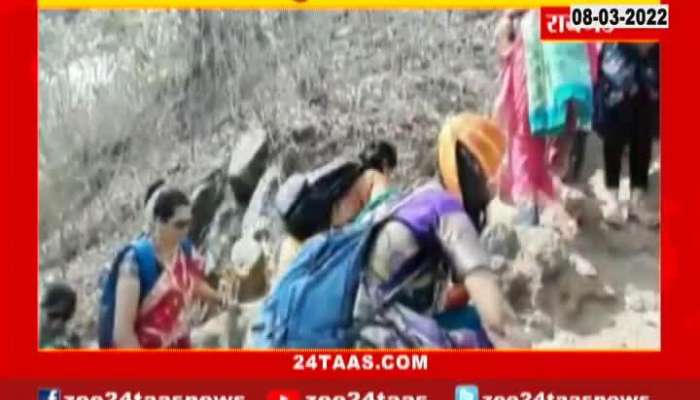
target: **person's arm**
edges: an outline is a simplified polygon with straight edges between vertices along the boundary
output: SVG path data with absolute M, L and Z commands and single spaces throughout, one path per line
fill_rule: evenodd
M 205 280 L 203 276 L 198 276 L 194 288 L 194 293 L 196 297 L 211 304 L 220 305 L 224 303 L 224 297 L 222 293 L 220 293 L 209 285 L 209 283 Z
M 440 221 L 438 238 L 449 261 L 454 270 L 457 282 L 462 282 L 467 290 L 470 298 L 474 303 L 485 330 L 496 347 L 529 347 L 529 343 L 521 338 L 517 321 L 498 284 L 498 277 L 489 267 L 489 256 L 481 244 L 477 233 L 467 215 L 461 212 L 455 212 L 442 217 Z
M 137 336 L 134 329 L 138 311 L 140 291 L 140 284 L 138 274 L 138 267 L 134 260 L 133 252 L 126 255 L 125 259 L 119 267 L 119 274 L 116 287 L 116 291 L 113 340 L 115 348 L 139 348 L 140 346 Z
M 205 274 L 206 270 L 205 261 L 196 249 L 192 249 L 189 258 L 189 266 L 193 275 L 194 280 L 193 293 L 195 298 L 213 305 L 224 305 L 224 294 L 212 287 L 206 279 Z

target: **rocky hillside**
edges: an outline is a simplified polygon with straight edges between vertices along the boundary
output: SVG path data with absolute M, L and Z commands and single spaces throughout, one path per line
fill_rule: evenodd
M 205 250 L 213 281 L 234 273 L 245 278 L 236 291 L 242 305 L 210 319 L 195 335 L 200 346 L 242 346 L 246 322 L 276 274 L 275 257 L 281 231 L 268 202 L 286 175 L 343 153 L 355 154 L 364 142 L 378 137 L 394 141 L 400 153 L 395 182 L 405 187 L 434 174 L 434 141 L 442 121 L 448 115 L 465 110 L 488 112 L 497 87 L 497 62 L 490 37 L 497 16 L 490 12 L 419 12 L 213 13 L 141 13 L 127 16 L 80 13 L 42 19 L 42 32 L 71 32 L 76 38 L 96 30 L 90 54 L 120 53 L 119 39 L 138 41 L 143 54 L 123 56 L 134 68 L 109 75 L 97 87 L 133 87 L 146 94 L 123 107 L 123 115 L 100 110 L 108 100 L 121 104 L 133 98 L 122 92 L 118 98 L 96 96 L 90 100 L 92 114 L 67 121 L 47 112 L 63 97 L 46 95 L 76 91 L 71 80 L 60 91 L 56 85 L 42 84 L 42 142 L 54 144 L 51 138 L 75 132 L 94 135 L 96 139 L 78 141 L 71 151 L 84 156 L 60 162 L 47 157 L 41 178 L 41 279 L 65 278 L 79 290 L 79 308 L 75 324 L 88 343 L 95 335 L 98 272 L 117 247 L 142 229 L 141 204 L 146 185 L 159 176 L 192 192 L 199 223 L 195 233 Z M 586 229 L 570 244 L 545 227 L 529 233 L 512 229 L 505 216 L 511 211 L 502 206 L 495 215 L 503 220 L 484 241 L 499 255 L 494 262 L 512 301 L 542 347 L 658 347 L 658 288 L 658 241 L 651 233 L 643 252 L 631 251 L 626 244 L 629 232 L 615 232 L 623 249 L 600 248 L 608 234 Z M 605 273 L 632 263 L 643 264 L 644 286 L 616 271 L 609 278 Z M 644 340 L 630 340 L 625 331 L 641 332 L 632 321 L 637 315 L 647 329 Z M 64 43 L 46 43 L 41 55 L 65 54 Z M 57 196 L 54 190 L 70 183 L 81 189 Z M 103 141 L 92 130 L 105 128 L 115 135 Z M 589 160 L 591 173 L 600 167 L 599 158 Z M 52 62 L 53 71 L 70 67 Z M 599 226 L 594 215 L 587 226 Z M 615 334 L 597 337 L 608 328 Z M 75 175 L 80 184 L 64 180 Z M 592 140 L 592 153 L 600 151 Z

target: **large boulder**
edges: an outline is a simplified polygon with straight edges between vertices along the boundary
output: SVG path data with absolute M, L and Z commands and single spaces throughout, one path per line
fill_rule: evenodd
M 230 159 L 230 163 L 228 169 L 228 178 L 237 201 L 241 204 L 247 204 L 254 192 L 260 178 L 263 174 L 269 158 L 269 139 L 267 133 L 261 129 L 254 129 L 240 135 L 234 146 Z
M 244 303 L 256 300 L 261 298 L 266 294 L 268 289 L 267 268 L 267 257 L 263 250 L 263 248 L 257 241 L 250 237 L 244 236 L 235 243 L 231 251 L 230 263 L 224 275 L 235 281 L 235 299 L 240 303 Z
M 563 269 L 570 266 L 569 257 L 569 251 L 560 234 L 550 228 L 540 227 L 523 228 L 517 233 L 522 244 L 522 255 L 527 258 L 535 262 L 541 269 L 542 275 L 546 278 L 555 275 Z
M 234 200 L 226 203 L 217 211 L 207 235 L 205 246 L 207 273 L 218 272 L 229 263 L 231 253 L 231 249 L 236 240 L 241 237 L 242 227 L 242 222 L 244 211 Z
M 190 230 L 190 236 L 198 247 L 202 245 L 206 238 L 207 233 L 218 209 L 225 199 L 226 187 L 226 173 L 221 169 L 217 169 L 213 171 L 197 186 L 192 195 L 192 224 Z
M 276 242 L 280 238 L 283 231 L 283 226 L 274 205 L 274 198 L 282 182 L 282 173 L 279 167 L 271 165 L 260 179 L 250 200 L 242 221 L 243 231 L 253 237 L 260 241 Z
M 610 300 L 615 298 L 615 291 L 601 280 L 595 267 L 587 260 L 567 247 L 559 234 L 546 228 L 529 228 L 518 231 L 523 248 L 513 263 L 507 266 L 500 276 L 501 286 L 508 300 L 518 314 L 527 315 L 534 313 L 543 313 L 550 316 L 555 320 L 571 320 L 576 318 L 584 301 L 591 299 Z M 543 330 L 549 335 L 548 328 Z M 538 322 L 532 325 L 543 325 Z

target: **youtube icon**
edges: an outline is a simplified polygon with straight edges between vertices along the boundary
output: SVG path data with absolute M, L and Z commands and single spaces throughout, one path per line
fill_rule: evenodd
M 301 400 L 301 395 L 299 391 L 289 390 L 276 390 L 269 392 L 267 396 L 267 400 Z

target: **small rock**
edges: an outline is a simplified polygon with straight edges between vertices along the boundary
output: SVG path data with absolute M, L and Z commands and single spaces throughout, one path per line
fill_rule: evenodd
M 550 339 L 554 337 L 554 323 L 551 317 L 544 313 L 538 310 L 534 313 L 526 318 L 525 325 L 527 329 L 532 331 L 536 331 L 541 334 Z
M 541 288 L 539 272 L 537 268 L 524 260 L 519 259 L 508 269 L 501 275 L 500 285 L 508 300 L 511 305 L 516 312 L 521 312 L 533 309 L 535 296 Z
M 649 312 L 644 315 L 644 321 L 647 326 L 654 327 L 659 327 L 660 325 L 660 314 L 657 312 Z
M 343 38 L 347 36 L 352 32 L 352 27 L 349 25 L 347 25 L 343 27 L 332 33 L 331 38 L 332 39 L 339 39 Z
M 490 258 L 490 267 L 493 271 L 497 273 L 501 273 L 505 271 L 508 267 L 508 261 L 503 257 L 499 255 L 492 255 Z
M 488 227 L 483 234 L 481 240 L 489 253 L 499 255 L 508 259 L 514 259 L 520 250 L 520 243 L 516 231 L 512 228 L 505 224 L 496 224 Z
M 659 309 L 658 293 L 651 291 L 644 291 L 637 289 L 632 285 L 627 285 L 625 292 L 625 300 L 626 308 L 635 312 L 658 311 Z
M 235 243 L 231 252 L 230 267 L 238 280 L 237 299 L 240 302 L 248 302 L 262 297 L 266 294 L 268 287 L 268 282 L 266 273 L 267 259 L 260 244 L 252 238 L 248 237 L 243 237 Z
M 597 270 L 590 261 L 584 258 L 579 254 L 575 253 L 571 253 L 569 257 L 569 261 L 574 267 L 577 273 L 582 276 L 587 277 L 594 277 L 599 275 Z
M 247 204 L 256 188 L 258 181 L 265 171 L 269 156 L 269 140 L 265 131 L 261 129 L 255 129 L 247 132 L 241 135 L 235 145 L 231 155 L 231 159 L 228 170 L 228 176 L 232 189 L 237 201 L 242 204 Z
M 646 305 L 643 298 L 637 293 L 628 293 L 625 298 L 625 302 L 626 308 L 632 311 L 641 313 L 647 311 Z

